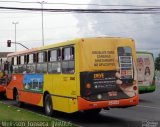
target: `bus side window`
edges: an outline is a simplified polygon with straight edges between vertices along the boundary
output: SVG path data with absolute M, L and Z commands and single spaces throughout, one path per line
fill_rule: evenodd
M 48 52 L 49 57 L 48 66 L 48 73 L 60 73 L 61 71 L 61 62 L 60 64 L 61 56 L 61 50 L 59 49 L 54 49 Z
M 63 55 L 62 64 L 62 72 L 65 73 L 74 73 L 75 69 L 74 53 L 74 47 L 72 46 L 68 47 L 66 47 L 62 49 L 62 57 Z
M 26 73 L 26 67 L 25 60 L 25 56 L 19 56 L 19 73 Z
M 61 51 L 63 51 L 63 56 L 64 56 L 63 60 L 73 60 L 74 58 L 74 47 L 69 47 L 65 48 Z
M 18 69 L 18 57 L 13 57 L 13 73 L 18 73 L 19 72 Z
M 47 51 L 43 51 L 39 52 L 37 56 L 38 58 L 37 64 L 37 68 L 36 72 L 39 73 L 47 73 Z
M 34 54 L 31 54 L 27 55 L 27 73 L 35 73 L 36 68 L 36 64 L 34 58 Z

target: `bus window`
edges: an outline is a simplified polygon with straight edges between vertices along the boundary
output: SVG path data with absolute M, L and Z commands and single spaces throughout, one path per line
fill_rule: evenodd
M 74 47 L 73 46 L 71 47 L 67 47 L 62 49 L 62 57 L 63 55 L 62 59 L 63 57 L 62 62 L 62 72 L 65 73 L 74 73 L 75 68 L 74 57 Z
M 35 73 L 36 66 L 34 62 L 34 55 L 32 54 L 28 55 L 27 56 L 27 64 L 28 62 L 27 67 L 27 73 Z
M 118 47 L 118 56 L 119 60 L 120 72 L 121 78 L 123 81 L 124 82 L 132 83 L 133 81 L 133 67 L 132 63 L 133 65 L 132 58 L 132 51 L 130 47 Z
M 51 62 L 59 60 L 56 58 L 58 58 L 57 55 L 57 50 L 54 50 L 50 51 L 50 60 Z
M 27 63 L 32 64 L 33 62 L 33 58 L 34 60 L 33 55 L 34 54 L 30 54 L 29 57 L 29 62 Z
M 36 69 L 37 73 L 47 73 L 47 52 L 46 51 L 44 52 L 40 52 L 38 53 L 38 57 L 37 70 Z
M 24 73 L 26 70 L 25 60 L 24 56 L 19 56 L 19 73 Z
M 42 53 L 38 53 L 38 61 L 39 63 L 43 63 L 44 61 L 44 52 L 40 52 Z
M 18 57 L 13 57 L 13 73 L 18 73 L 19 72 L 18 67 Z
M 55 50 L 52 50 L 48 52 L 49 57 L 48 60 L 49 58 L 48 67 L 48 73 L 60 73 L 61 71 L 61 64 L 60 59 L 61 61 L 60 57 L 61 59 L 61 52 L 60 51 L 62 50 L 58 49 L 53 49 Z

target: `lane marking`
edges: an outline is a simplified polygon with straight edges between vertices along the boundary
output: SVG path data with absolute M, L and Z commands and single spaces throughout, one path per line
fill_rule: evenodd
M 142 107 L 155 109 L 159 109 L 160 111 L 160 108 L 158 107 L 149 106 L 143 105 L 138 105 L 136 106 Z

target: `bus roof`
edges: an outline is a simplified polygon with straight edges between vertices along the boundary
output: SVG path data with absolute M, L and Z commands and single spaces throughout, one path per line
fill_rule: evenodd
M 48 45 L 41 47 L 34 48 L 27 50 L 16 52 L 8 54 L 7 57 L 19 55 L 25 54 L 29 53 L 28 54 L 32 52 L 40 51 L 44 50 L 58 47 L 68 45 L 75 44 L 81 41 L 87 40 L 90 39 L 101 39 L 99 38 L 104 39 L 128 39 L 126 40 L 130 39 L 128 40 L 134 40 L 131 38 L 127 38 L 123 37 L 125 38 L 121 37 L 106 37 L 108 36 L 104 37 L 105 36 L 101 37 L 95 37 L 81 38 L 77 38 L 73 40 L 70 40 L 63 42 L 56 43 Z
M 22 51 L 20 51 L 8 54 L 7 57 L 19 55 L 24 54 L 29 54 L 29 53 L 43 50 L 50 49 L 54 47 L 58 47 L 63 45 L 66 46 L 64 45 L 75 44 L 77 41 L 78 40 L 80 39 L 74 39 L 76 40 L 71 40 L 69 41 L 56 43 L 41 47 L 34 48 Z
M 69 45 L 77 43 L 80 39 L 76 39 L 72 40 L 69 40 L 64 42 L 54 43 L 46 46 L 40 47 L 37 49 L 40 50 L 50 49 L 54 47 L 56 47 L 54 48 L 61 46 Z
M 144 54 L 149 54 L 153 55 L 153 53 L 146 51 L 138 51 L 135 53 Z
M 8 54 L 7 57 L 14 56 L 21 54 L 29 53 L 35 51 L 37 51 L 37 48 L 32 48 L 32 49 L 21 51 Z
M 102 38 L 105 39 L 103 38 L 107 39 L 105 38 L 110 39 L 127 39 L 134 40 L 132 38 L 128 38 L 116 37 L 106 37 L 108 36 L 104 37 L 105 36 L 101 37 L 95 37 L 81 38 L 75 38 L 77 39 L 70 40 L 63 42 L 56 43 L 46 46 L 38 48 L 38 50 L 41 50 L 50 49 L 50 48 L 62 46 L 74 44 L 79 42 L 82 41 L 90 39 L 98 39 Z

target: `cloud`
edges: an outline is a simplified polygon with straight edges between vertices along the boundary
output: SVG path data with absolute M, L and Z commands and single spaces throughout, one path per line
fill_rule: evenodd
M 155 53 L 156 57 L 160 50 L 160 45 L 159 41 L 160 41 L 159 37 L 160 29 L 160 17 L 159 15 L 143 14 L 139 15 L 135 14 L 109 14 L 105 13 L 107 14 L 80 14 L 82 15 L 75 14 L 75 18 L 76 17 L 78 21 L 77 26 L 79 29 L 79 33 L 83 36 L 95 36 L 104 35 L 113 36 L 128 37 L 132 37 L 136 42 L 136 46 L 137 50 L 149 51 Z M 150 6 L 155 6 L 160 5 L 160 1 L 150 0 L 140 0 L 142 1 L 136 0 L 106 0 L 108 1 L 100 0 L 93 0 L 89 3 L 91 4 L 98 3 L 98 4 L 107 5 L 136 5 L 145 6 L 143 5 Z M 91 8 L 108 8 L 106 7 L 88 6 L 89 10 Z M 114 6 L 111 8 L 115 8 Z

